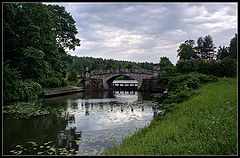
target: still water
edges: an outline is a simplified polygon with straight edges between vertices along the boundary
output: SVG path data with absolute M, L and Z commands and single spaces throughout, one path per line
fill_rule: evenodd
M 129 92 L 115 92 L 115 93 L 104 91 L 106 92 L 91 92 L 84 92 L 46 99 L 44 101 L 45 106 L 59 107 L 63 110 L 55 115 L 47 115 L 35 117 L 28 119 L 18 119 L 20 120 L 13 119 L 9 116 L 4 117 L 3 133 L 4 155 L 12 154 L 10 151 L 16 148 L 16 145 L 20 144 L 26 146 L 28 142 L 34 142 L 38 144 L 48 144 L 45 142 L 49 142 L 57 148 L 61 148 L 75 151 L 79 155 L 99 155 L 115 145 L 119 145 L 124 137 L 132 135 L 136 130 L 149 124 L 153 118 L 153 116 L 162 111 L 154 107 L 159 103 L 152 101 L 151 93 Z M 34 155 L 40 151 L 32 151 L 37 148 L 33 148 L 27 153 Z

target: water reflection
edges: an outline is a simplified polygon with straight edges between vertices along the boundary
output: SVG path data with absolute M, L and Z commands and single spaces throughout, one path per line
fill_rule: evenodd
M 122 92 L 114 94 L 110 92 L 88 92 L 84 93 L 78 93 L 65 96 L 46 99 L 44 101 L 46 107 L 49 107 L 62 109 L 62 111 L 56 115 L 52 115 L 40 117 L 36 117 L 30 120 L 18 120 L 4 119 L 4 150 L 5 154 L 9 154 L 9 151 L 17 144 L 24 144 L 24 142 L 31 141 L 42 143 L 53 140 L 56 146 L 60 148 L 75 149 L 80 156 L 86 154 L 93 155 L 97 155 L 111 147 L 112 147 L 113 139 L 118 146 L 122 140 L 122 137 L 124 137 L 135 132 L 137 128 L 141 128 L 150 123 L 154 115 L 156 115 L 160 110 L 153 107 L 154 103 L 150 100 L 152 96 L 148 93 L 142 94 L 138 92 L 130 94 Z

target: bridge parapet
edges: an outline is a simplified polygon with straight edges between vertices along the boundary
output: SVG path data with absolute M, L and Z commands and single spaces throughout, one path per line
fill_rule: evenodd
M 92 75 L 91 76 L 108 74 L 112 74 L 127 73 L 136 73 L 140 74 L 138 73 L 147 74 L 153 74 L 153 71 L 151 70 L 141 69 L 137 70 L 139 69 L 117 69 L 115 70 L 111 69 L 109 70 L 100 70 L 96 72 L 91 71 L 93 72 L 89 73 Z

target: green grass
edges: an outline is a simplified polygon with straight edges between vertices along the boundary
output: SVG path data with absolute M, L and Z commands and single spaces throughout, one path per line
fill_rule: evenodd
M 197 91 L 196 89 L 198 95 L 180 104 L 176 104 L 177 108 L 172 112 L 167 114 L 160 120 L 154 118 L 150 125 L 140 130 L 133 135 L 125 139 L 119 147 L 115 147 L 107 152 L 106 155 L 236 155 L 237 153 L 237 110 L 237 78 L 222 78 L 218 82 L 203 84 Z

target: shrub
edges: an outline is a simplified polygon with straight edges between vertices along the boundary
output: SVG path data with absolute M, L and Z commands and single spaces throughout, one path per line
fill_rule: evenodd
M 75 70 L 71 71 L 71 72 L 68 78 L 69 81 L 77 81 L 78 80 L 78 76 L 76 75 L 78 75 L 76 71 Z
M 210 75 L 212 75 L 220 77 L 232 77 L 236 76 L 237 72 L 237 66 L 236 61 L 230 58 L 226 58 L 220 62 L 218 62 L 214 60 L 210 62 L 207 62 L 203 60 L 194 60 L 190 61 L 186 60 L 185 61 L 181 60 L 176 64 L 176 68 L 177 72 L 182 73 L 196 72 L 205 74 Z
M 166 99 L 161 103 L 165 104 L 178 103 L 184 102 L 183 101 L 188 99 L 192 94 L 193 96 L 193 92 L 191 90 L 184 88 L 186 89 L 182 89 L 177 91 L 172 91 L 168 93 L 168 95 L 167 99 Z
M 84 83 L 82 80 L 76 84 L 78 85 L 76 86 L 80 87 L 84 87 Z
M 56 88 L 60 87 L 65 86 L 69 83 L 66 81 L 65 80 L 62 74 L 53 70 L 52 70 L 49 77 L 47 78 L 45 84 L 44 82 L 44 87 L 52 88 Z
M 204 83 L 210 82 L 214 82 L 218 80 L 218 78 L 216 76 L 203 74 L 201 73 L 195 73 L 196 77 L 198 77 L 201 84 Z
M 235 60 L 231 58 L 226 58 L 226 59 L 221 61 L 220 66 L 220 67 L 222 71 L 220 75 L 221 75 L 221 77 L 225 76 L 226 77 L 233 77 L 237 75 L 237 64 Z
M 176 67 L 174 66 L 167 66 L 162 68 L 161 68 L 158 73 L 158 84 L 155 86 L 161 88 L 166 88 L 167 83 L 168 85 L 169 79 L 171 76 L 176 76 L 180 74 L 176 72 Z
M 34 98 L 39 95 L 41 94 L 41 92 L 42 88 L 40 84 L 31 80 L 32 79 L 21 80 L 20 72 L 15 69 L 11 68 L 10 69 L 8 64 L 4 64 L 3 71 L 3 100 L 6 102 L 17 100 L 26 100 Z
M 23 80 L 25 81 L 20 81 L 17 87 L 17 92 L 19 96 L 19 100 L 27 100 L 31 99 L 35 97 L 41 93 L 41 89 L 42 89 L 41 85 L 36 82 L 35 82 L 31 80 Z
M 64 79 L 62 79 L 62 83 L 61 86 L 64 87 L 68 85 L 69 85 L 68 81 Z
M 50 78 L 46 81 L 48 81 L 46 85 L 45 86 L 50 88 L 54 88 L 61 87 L 62 83 L 63 82 L 59 79 L 55 77 L 51 77 L 53 78 Z
M 19 83 L 19 82 L 21 78 L 20 72 L 15 69 L 8 67 L 10 66 L 6 63 L 4 63 L 3 66 L 3 100 L 6 101 L 11 100 L 15 100 L 19 99 L 18 93 L 17 92 L 17 88 L 16 88 Z
M 202 83 L 217 81 L 217 77 L 210 75 L 211 76 L 199 73 L 193 72 L 189 74 L 183 74 L 176 76 L 171 76 L 169 79 L 169 81 L 167 87 L 169 92 L 167 98 L 162 102 L 164 106 L 168 106 L 164 104 L 179 103 L 180 103 L 186 100 L 190 97 L 196 93 L 193 90 L 198 88 Z

